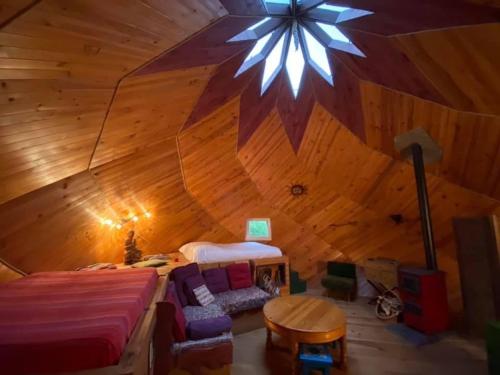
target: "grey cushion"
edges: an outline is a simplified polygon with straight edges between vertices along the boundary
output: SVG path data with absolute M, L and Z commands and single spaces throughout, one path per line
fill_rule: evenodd
M 173 354 L 177 354 L 186 350 L 191 349 L 209 347 L 220 344 L 225 343 L 231 343 L 233 338 L 232 333 L 224 333 L 216 337 L 198 340 L 189 340 L 181 342 L 175 342 L 172 346 L 172 350 Z
M 262 307 L 272 296 L 256 286 L 251 286 L 253 287 L 234 290 L 230 290 L 222 293 L 215 294 L 215 304 L 219 306 L 226 313 L 230 314 Z
M 215 318 L 226 315 L 225 313 L 219 305 L 214 302 L 204 307 L 200 306 L 194 306 L 186 305 L 183 309 L 184 314 L 187 322 L 205 319 Z

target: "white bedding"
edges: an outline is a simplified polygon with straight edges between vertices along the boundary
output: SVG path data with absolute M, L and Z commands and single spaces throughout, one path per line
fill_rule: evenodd
M 179 250 L 190 262 L 205 263 L 212 263 L 232 261 L 276 257 L 282 256 L 282 253 L 280 249 L 276 247 L 255 242 L 247 242 L 224 244 L 219 244 L 208 242 L 191 242 L 182 246 Z

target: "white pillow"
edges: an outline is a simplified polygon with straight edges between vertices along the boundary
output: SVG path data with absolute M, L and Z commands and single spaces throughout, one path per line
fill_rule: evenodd
M 213 302 L 215 298 L 208 289 L 206 285 L 205 284 L 193 289 L 193 292 L 197 300 L 200 304 L 202 306 L 206 306 Z

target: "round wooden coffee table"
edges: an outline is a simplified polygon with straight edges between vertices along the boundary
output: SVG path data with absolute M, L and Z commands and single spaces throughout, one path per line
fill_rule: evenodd
M 308 296 L 292 296 L 278 297 L 266 303 L 263 309 L 264 319 L 267 329 L 267 346 L 272 348 L 272 332 L 276 333 L 288 341 L 290 345 L 293 361 L 293 373 L 295 374 L 297 370 L 297 359 L 300 343 L 313 344 L 331 343 L 338 340 L 340 343 L 340 366 L 344 366 L 346 354 L 346 320 L 344 312 L 332 302 L 325 299 Z

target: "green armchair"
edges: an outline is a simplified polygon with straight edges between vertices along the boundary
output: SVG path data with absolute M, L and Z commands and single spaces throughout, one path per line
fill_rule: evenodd
M 302 293 L 306 292 L 307 288 L 307 282 L 299 277 L 299 273 L 290 269 L 290 294 L 295 294 Z
M 329 296 L 332 297 L 338 292 L 342 293 L 345 296 L 347 296 L 347 301 L 355 299 L 357 286 L 356 265 L 351 263 L 342 263 L 330 261 L 327 264 L 327 274 L 321 281 L 322 286 L 326 288 Z

